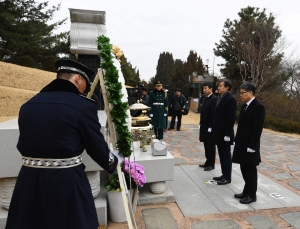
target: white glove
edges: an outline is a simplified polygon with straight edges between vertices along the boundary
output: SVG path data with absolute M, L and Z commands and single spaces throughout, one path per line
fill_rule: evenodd
M 164 116 L 167 116 L 167 114 L 164 114 Z
M 211 133 L 212 129 L 213 128 L 208 128 L 208 131 L 207 132 Z
M 225 136 L 224 139 L 224 141 L 228 142 L 229 140 L 230 142 L 230 137 L 229 136 Z
M 252 149 L 250 149 L 252 148 L 247 148 L 247 152 L 254 153 L 256 151 Z
M 113 155 L 115 155 L 118 159 L 118 164 L 122 163 L 124 160 L 124 156 L 119 154 L 119 150 L 113 150 L 115 151 L 111 151 Z
M 235 146 L 235 142 L 233 142 L 234 147 Z
M 149 114 L 149 118 L 150 116 L 152 119 L 153 115 L 154 114 Z

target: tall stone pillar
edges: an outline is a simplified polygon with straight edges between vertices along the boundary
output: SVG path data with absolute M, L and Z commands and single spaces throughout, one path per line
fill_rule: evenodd
M 70 50 L 72 54 L 75 54 L 77 60 L 81 63 L 87 66 L 96 72 L 100 66 L 100 59 L 98 53 L 97 45 L 96 41 L 98 36 L 106 35 L 106 12 L 104 11 L 83 10 L 79 9 L 69 9 L 70 13 L 71 24 L 70 35 L 70 44 L 71 42 Z M 93 98 L 97 103 L 98 110 L 104 110 L 104 105 L 102 95 L 100 92 L 100 83 L 96 88 L 94 93 Z M 91 82 L 94 80 L 92 77 Z

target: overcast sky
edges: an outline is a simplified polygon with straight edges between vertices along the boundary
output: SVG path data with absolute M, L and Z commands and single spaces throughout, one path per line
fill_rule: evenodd
M 110 39 L 112 44 L 117 45 L 122 49 L 129 62 L 140 70 L 140 78 L 147 81 L 156 74 L 156 67 L 159 56 L 163 51 L 172 53 L 174 59 L 186 60 L 190 50 L 196 51 L 201 57 L 204 63 L 209 59 L 209 66 L 215 73 L 219 74 L 219 67 L 216 65 L 224 62 L 222 58 L 214 57 L 213 48 L 215 47 L 215 43 L 220 41 L 224 24 L 227 18 L 231 20 L 238 19 L 237 13 L 243 8 L 250 6 L 262 8 L 266 8 L 268 13 L 273 13 L 276 17 L 276 21 L 286 38 L 291 44 L 287 52 L 299 49 L 300 27 L 300 0 L 252 0 L 248 1 L 238 0 L 214 0 L 216 1 L 186 0 L 182 1 L 176 0 L 152 0 L 150 1 L 138 0 L 49 0 L 50 5 L 56 5 L 61 2 L 61 10 L 55 13 L 55 21 L 63 18 L 68 17 L 67 24 L 61 27 L 61 31 L 66 31 L 70 30 L 70 23 L 69 8 L 106 11 L 106 23 L 107 35 Z

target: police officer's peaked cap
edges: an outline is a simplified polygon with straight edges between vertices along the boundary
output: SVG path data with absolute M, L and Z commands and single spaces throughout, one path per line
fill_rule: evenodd
M 93 71 L 84 65 L 74 60 L 66 59 L 60 59 L 55 62 L 55 66 L 57 70 L 57 73 L 61 72 L 74 73 L 80 74 L 82 76 L 86 79 L 87 83 L 87 90 L 85 91 L 89 91 L 90 87 L 90 78 L 91 78 L 95 75 L 94 71 Z
M 161 86 L 162 85 L 162 81 L 155 81 L 154 84 L 156 86 Z

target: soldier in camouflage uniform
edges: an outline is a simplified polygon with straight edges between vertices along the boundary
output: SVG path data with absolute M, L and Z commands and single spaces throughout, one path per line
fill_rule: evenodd
M 160 140 L 163 139 L 163 129 L 165 128 L 166 124 L 166 119 L 168 112 L 168 97 L 167 99 L 166 94 L 162 89 L 162 83 L 161 81 L 158 81 L 154 82 L 155 87 L 154 91 L 151 92 L 149 96 L 148 105 L 151 108 L 149 112 L 149 116 L 152 119 L 151 124 L 152 124 L 154 128 L 154 132 L 156 136 L 156 138 Z

